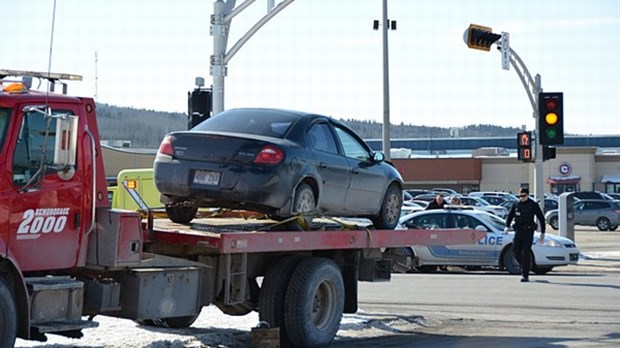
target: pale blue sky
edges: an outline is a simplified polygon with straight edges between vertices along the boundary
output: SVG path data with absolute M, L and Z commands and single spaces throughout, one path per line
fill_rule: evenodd
M 500 52 L 494 49 L 490 52 L 468 49 L 463 40 L 463 31 L 472 23 L 493 27 L 494 32 L 509 31 L 511 46 L 524 61 L 531 73 L 541 75 L 543 90 L 551 92 L 564 92 L 565 131 L 580 134 L 620 134 L 620 0 L 388 0 L 389 18 L 397 20 L 398 30 L 389 32 L 390 62 L 391 122 L 446 127 L 481 123 L 533 128 L 532 108 L 515 70 L 502 71 Z M 372 30 L 372 20 L 381 18 L 381 0 L 296 0 L 262 28 L 230 61 L 226 81 L 225 107 L 280 107 L 321 113 L 340 118 L 383 121 L 381 32 Z M 209 33 L 209 18 L 213 11 L 213 0 L 57 0 L 51 71 L 82 74 L 85 81 L 71 84 L 69 92 L 93 97 L 97 85 L 97 101 L 111 104 L 158 110 L 185 112 L 187 108 L 186 93 L 194 87 L 194 76 L 204 76 L 210 85 L 209 60 L 214 42 Z M 0 68 L 46 71 L 48 66 L 53 0 L 0 0 Z M 233 20 L 228 49 L 266 12 L 267 0 L 258 0 Z M 95 83 L 95 66 L 99 80 Z

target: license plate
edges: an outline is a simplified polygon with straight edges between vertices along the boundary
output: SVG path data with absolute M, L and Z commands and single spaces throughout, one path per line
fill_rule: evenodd
M 197 170 L 194 175 L 194 179 L 193 182 L 197 184 L 210 185 L 218 185 L 219 183 L 220 176 L 220 172 L 211 171 Z

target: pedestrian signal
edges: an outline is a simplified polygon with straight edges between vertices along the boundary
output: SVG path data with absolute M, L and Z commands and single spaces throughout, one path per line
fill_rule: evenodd
M 521 132 L 517 134 L 517 148 L 518 160 L 522 161 L 527 162 L 533 161 L 532 146 L 532 141 L 531 132 Z

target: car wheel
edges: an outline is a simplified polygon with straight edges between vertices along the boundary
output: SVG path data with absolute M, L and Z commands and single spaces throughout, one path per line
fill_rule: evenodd
M 507 250 L 503 253 L 502 258 L 503 265 L 505 270 L 509 272 L 511 274 L 521 274 L 522 270 L 520 265 L 514 255 L 514 253 L 511 246 L 509 246 Z
M 197 207 L 182 205 L 166 205 L 165 209 L 168 217 L 170 220 L 176 223 L 186 224 L 192 221 L 196 214 L 198 209 Z
M 555 230 L 558 230 L 559 228 L 559 221 L 557 216 L 554 216 L 550 218 L 549 221 L 550 226 Z
M 379 214 L 371 219 L 375 228 L 380 229 L 393 229 L 397 226 L 400 216 L 400 211 L 402 204 L 402 194 L 400 189 L 394 185 L 390 185 L 387 190 L 383 199 L 379 213 Z
M 316 202 L 314 192 L 311 187 L 307 184 L 301 184 L 296 190 L 293 205 L 293 214 L 303 214 L 303 223 L 307 226 L 301 226 L 305 229 L 309 229 L 311 223 L 316 209 Z
M 617 226 L 612 226 L 610 229 L 610 231 L 614 231 L 617 230 L 618 226 L 616 225 Z
M 597 228 L 601 231 L 605 231 L 610 230 L 611 226 L 610 220 L 604 217 L 602 217 L 598 219 L 596 223 Z

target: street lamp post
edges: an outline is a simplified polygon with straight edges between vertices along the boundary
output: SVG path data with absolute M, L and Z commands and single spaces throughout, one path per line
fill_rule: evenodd
M 388 46 L 388 29 L 396 30 L 396 21 L 389 21 L 387 17 L 387 0 L 382 0 L 382 40 L 383 72 L 383 116 L 382 139 L 382 147 L 386 160 L 390 160 L 391 139 L 390 138 L 390 121 L 389 98 L 389 69 Z M 379 25 L 379 21 L 375 20 L 373 26 L 373 30 L 378 30 Z

